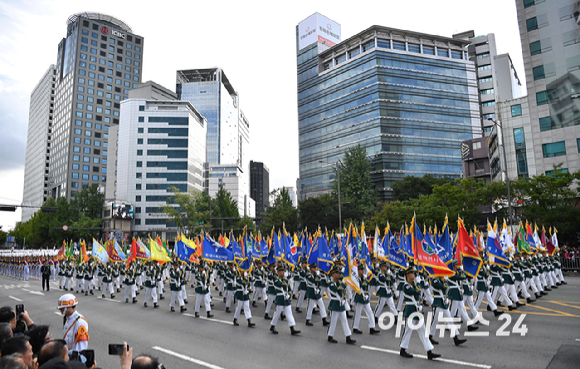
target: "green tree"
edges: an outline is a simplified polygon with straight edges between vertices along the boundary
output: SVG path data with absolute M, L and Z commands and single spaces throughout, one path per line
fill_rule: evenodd
M 453 183 L 454 180 L 450 178 L 438 178 L 431 175 L 426 175 L 421 177 L 409 176 L 404 177 L 402 180 L 395 181 L 392 186 L 393 190 L 393 200 L 398 201 L 404 201 L 413 198 L 417 198 L 422 195 L 429 195 L 433 193 L 433 188 L 447 183 Z
M 71 209 L 73 209 L 84 214 L 86 216 L 91 219 L 101 218 L 103 208 L 104 194 L 99 191 L 97 183 L 88 187 L 84 187 L 80 192 L 76 194 L 74 198 L 71 202 Z
M 299 201 L 298 208 L 301 229 L 307 228 L 312 232 L 318 229 L 319 225 L 323 229 L 333 230 L 337 231 L 339 226 L 338 211 L 338 199 L 336 195 L 325 194 L 317 197 L 312 197 Z
M 275 190 L 270 194 L 276 197 L 272 204 L 268 207 L 266 209 L 260 229 L 263 235 L 270 234 L 273 226 L 277 232 L 282 229 L 284 223 L 288 232 L 296 232 L 298 224 L 298 216 L 297 209 L 293 207 L 291 199 L 287 190 L 283 188 L 280 190 Z
M 8 235 L 8 233 L 1 230 L 0 231 L 0 245 L 4 245 L 6 243 Z
M 370 176 L 371 166 L 367 156 L 366 147 L 358 145 L 348 149 L 344 156 L 343 161 L 339 161 L 338 166 L 334 168 L 334 173 L 336 178 L 340 177 L 341 202 L 345 203 L 342 211 L 344 215 L 343 219 L 351 219 L 357 221 L 361 221 L 368 217 L 372 216 L 377 207 L 378 195 L 372 185 Z M 338 193 L 338 181 L 335 180 L 333 188 L 334 193 Z
M 254 222 L 250 217 L 244 216 L 238 221 L 237 226 L 238 229 L 242 229 L 247 226 L 247 232 L 252 234 L 255 236 L 257 235 L 255 223 Z
M 163 212 L 169 215 L 169 221 L 174 221 L 179 228 L 185 229 L 188 236 L 196 236 L 203 231 L 207 231 L 212 227 L 209 222 L 210 196 L 205 192 L 191 191 L 187 193 L 180 193 L 178 188 L 170 187 L 168 190 L 174 194 L 167 199 L 167 205 L 164 206 Z M 176 207 L 171 205 L 173 204 L 179 205 Z
M 240 219 L 218 219 L 221 218 L 239 218 L 240 216 L 237 202 L 231 196 L 230 192 L 221 187 L 216 194 L 215 199 L 212 199 L 212 204 L 211 215 L 214 228 L 219 230 L 219 233 L 229 233 L 230 229 L 237 228 L 239 224 Z M 237 235 L 239 232 L 236 232 Z

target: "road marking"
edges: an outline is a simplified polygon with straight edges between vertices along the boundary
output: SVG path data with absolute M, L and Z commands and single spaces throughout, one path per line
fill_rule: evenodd
M 580 307 L 578 306 L 569 305 L 561 302 L 553 301 L 546 301 L 548 302 L 563 306 L 579 309 L 580 309 Z
M 30 291 L 28 292 L 32 294 L 44 296 L 44 293 L 37 291 Z
M 24 301 L 20 299 L 12 296 L 7 296 L 10 298 L 17 301 L 21 302 Z
M 212 321 L 224 324 L 233 325 L 233 322 L 216 319 L 212 318 L 208 318 L 200 315 L 199 319 L 209 320 L 207 321 Z M 195 317 L 195 315 L 193 314 L 183 313 L 182 315 L 193 317 Z
M 223 369 L 223 368 L 216 365 L 211 364 L 194 358 L 174 352 L 154 345 L 153 349 L 176 357 L 196 364 L 199 365 L 204 366 L 211 369 Z
M 104 298 L 102 297 L 98 299 L 103 300 L 114 302 L 115 302 L 119 303 L 121 301 L 117 300 L 108 298 Z
M 467 362 L 449 359 L 439 358 L 433 360 L 435 361 L 439 361 L 447 363 L 452 364 L 475 367 L 479 368 L 490 369 L 493 367 L 489 365 L 487 365 Z M 401 353 L 399 351 L 384 349 L 362 345 L 361 348 L 363 349 L 382 352 L 398 355 Z M 427 356 L 421 355 L 413 354 L 413 356 L 418 358 L 427 359 Z
M 574 339 L 578 342 L 580 342 L 580 339 Z
M 57 311 L 53 313 L 57 315 L 59 316 L 61 316 L 63 315 L 59 312 Z
M 530 305 L 528 306 L 544 310 L 553 312 L 558 313 L 564 316 L 573 317 L 577 317 L 577 316 L 567 313 L 560 311 L 547 308 L 536 305 Z

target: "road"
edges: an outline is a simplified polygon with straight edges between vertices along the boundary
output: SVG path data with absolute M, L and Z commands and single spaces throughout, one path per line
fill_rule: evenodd
M 464 325 L 460 334 L 469 340 L 463 346 L 455 347 L 447 331 L 434 351 L 443 355 L 440 359 L 428 364 L 423 348 L 415 332 L 412 337 L 409 350 L 416 358 L 406 359 L 399 356 L 399 340 L 394 327 L 376 336 L 369 336 L 366 317 L 361 320 L 362 335 L 352 335 L 357 341 L 356 346 L 346 345 L 340 326 L 335 336 L 339 343 L 333 344 L 326 342 L 326 328 L 322 326 L 320 315 L 313 315 L 314 327 L 305 327 L 305 313 L 294 313 L 301 335 L 292 337 L 285 321 L 278 322 L 278 335 L 269 334 L 269 321 L 263 320 L 264 305 L 261 301 L 252 311 L 256 328 L 249 329 L 242 314 L 239 328 L 232 325 L 233 314 L 225 313 L 224 304 L 216 291 L 212 291 L 215 317 L 211 320 L 193 317 L 195 294 L 191 287 L 187 287 L 189 301 L 187 313 L 170 313 L 168 299 L 161 300 L 159 309 L 145 308 L 142 303 L 144 292 L 138 296 L 139 304 L 125 304 L 122 290 L 114 300 L 91 296 L 77 295 L 79 302 L 78 310 L 89 321 L 90 348 L 94 349 L 97 362 L 101 368 L 119 368 L 119 358 L 108 354 L 108 344 L 126 341 L 134 348 L 134 354 L 147 353 L 157 357 L 168 368 L 280 368 L 412 368 L 422 368 L 428 365 L 432 368 L 577 368 L 580 361 L 580 277 L 567 277 L 568 283 L 536 302 L 505 315 L 505 320 L 500 321 L 482 308 L 484 318 L 490 322 L 488 327 L 482 326 L 478 332 L 490 332 L 488 337 L 468 337 Z M 22 281 L 0 276 L 0 299 L 2 306 L 23 303 L 35 324 L 50 324 L 50 333 L 55 338 L 62 337 L 62 318 L 56 309 L 58 299 L 64 292 L 53 283 L 50 292 L 43 292 L 39 280 Z M 523 337 L 514 326 L 519 318 L 527 330 Z M 497 331 L 504 323 L 509 336 L 498 336 Z

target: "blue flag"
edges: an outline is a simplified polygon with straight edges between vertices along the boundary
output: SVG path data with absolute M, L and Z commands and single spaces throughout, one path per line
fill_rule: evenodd
M 319 231 L 319 236 L 317 241 L 318 247 L 318 252 L 317 265 L 320 270 L 327 274 L 329 273 L 333 266 L 332 256 L 325 236 L 320 234 Z
M 283 242 L 284 252 L 284 258 L 287 263 L 294 269 L 298 263 L 298 259 L 300 255 L 298 254 L 296 245 L 294 243 L 291 236 L 287 234 L 284 229 L 284 234 L 281 238 Z
M 436 246 L 437 253 L 442 262 L 448 265 L 453 262 L 453 256 L 451 244 L 451 240 L 449 234 L 449 230 L 448 225 L 446 221 L 443 227 L 443 232 L 441 237 L 437 237 L 438 239 Z
M 508 259 L 505 255 L 500 244 L 496 234 L 492 228 L 488 223 L 488 236 L 486 248 L 487 254 L 489 254 L 491 263 L 509 268 L 511 264 Z
M 177 256 L 180 261 L 184 263 L 188 263 L 191 255 L 195 252 L 195 250 L 186 245 L 181 239 L 182 238 L 178 238 L 176 245 L 177 252 Z
M 202 256 L 206 260 L 221 261 L 234 261 L 234 257 L 233 252 L 230 251 L 211 238 L 207 234 L 204 235 L 202 251 L 203 250 Z
M 401 268 L 406 269 L 408 266 L 405 255 L 400 247 L 396 241 L 396 237 L 393 236 L 389 230 L 387 235 L 383 238 L 383 243 L 387 243 L 386 247 L 387 253 L 387 259 L 390 263 L 398 266 Z

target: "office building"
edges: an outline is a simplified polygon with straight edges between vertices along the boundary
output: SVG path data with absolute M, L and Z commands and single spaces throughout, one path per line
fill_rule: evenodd
M 270 200 L 270 204 L 273 204 L 275 200 L 281 192 L 283 190 L 285 190 L 288 194 L 292 203 L 292 206 L 296 208 L 298 203 L 297 202 L 297 195 L 295 189 L 292 187 L 286 186 L 282 186 L 282 187 L 274 189 L 270 195 L 269 202 Z
M 176 236 L 177 229 L 162 209 L 168 204 L 167 199 L 173 195 L 171 188 L 176 187 L 181 193 L 204 190 L 204 182 L 205 142 L 207 126 L 206 120 L 192 104 L 186 101 L 177 100 L 172 92 L 153 82 L 147 82 L 129 93 L 129 99 L 122 102 L 117 144 L 118 157 L 116 166 L 117 184 L 115 201 L 120 204 L 132 204 L 134 212 L 134 221 L 130 231 L 137 232 L 160 232 L 168 239 Z M 113 162 L 108 167 L 113 170 Z
M 176 89 L 179 100 L 189 101 L 207 120 L 206 162 L 207 160 L 208 179 L 206 187 L 211 195 L 219 189 L 217 181 L 211 181 L 212 175 L 222 176 L 223 168 L 239 168 L 227 174 L 235 174 L 237 196 L 232 195 L 238 204 L 240 215 L 254 213 L 256 209 L 250 209 L 251 200 L 249 179 L 250 175 L 249 159 L 246 154 L 247 148 L 250 143 L 249 134 L 249 122 L 240 107 L 239 95 L 221 68 L 212 68 L 208 69 L 177 70 Z M 229 190 L 231 186 L 225 186 Z
M 98 13 L 78 13 L 68 18 L 66 37 L 59 43 L 56 71 L 55 96 L 49 161 L 48 188 L 48 195 L 55 198 L 63 196 L 70 199 L 83 188 L 97 183 L 104 190 L 107 179 L 108 137 L 109 128 L 119 124 L 121 102 L 128 97 L 129 90 L 136 87 L 141 80 L 144 46 L 144 38 L 136 35 L 126 23 L 114 17 Z
M 251 198 L 246 189 L 241 187 L 241 179 L 243 174 L 238 166 L 229 164 L 215 164 L 208 167 L 208 193 L 210 197 L 215 198 L 218 191 L 222 188 L 230 193 L 232 197 L 237 203 L 239 216 L 242 217 L 246 216 L 253 218 L 256 216 L 256 201 Z
M 49 195 L 48 190 L 49 160 L 50 156 L 54 106 L 54 95 L 55 91 L 56 69 L 52 64 L 47 70 L 33 91 L 30 100 L 28 130 L 25 163 L 23 198 L 23 205 L 32 207 L 22 207 L 22 221 L 25 222 L 31 218 L 38 209 L 47 199 Z
M 250 161 L 250 191 L 251 197 L 256 203 L 256 216 L 260 217 L 269 205 L 269 169 L 261 162 Z
M 488 146 L 488 137 L 480 137 L 469 140 L 461 142 L 461 149 L 463 164 L 463 170 L 464 178 L 472 178 L 477 181 L 482 180 L 487 184 L 491 182 L 491 176 Z
M 348 149 L 359 144 L 365 147 L 371 163 L 371 181 L 382 200 L 391 199 L 393 182 L 409 175 L 420 176 L 427 174 L 442 177 L 462 177 L 461 141 L 481 136 L 481 125 L 475 63 L 468 59 L 468 40 L 432 35 L 380 26 L 373 26 L 341 42 L 340 25 L 316 12 L 296 27 L 297 37 L 300 192 L 301 199 L 320 195 L 332 189 L 334 176 L 332 164 L 343 158 Z
M 552 1 L 516 0 L 517 12 L 526 78 L 527 100 L 530 127 L 526 129 L 526 122 L 522 120 L 518 128 L 514 122 L 504 122 L 511 119 L 508 113 L 502 115 L 503 132 L 506 136 L 513 135 L 512 131 L 519 128 L 524 128 L 523 135 L 514 146 L 525 142 L 529 174 L 550 174 L 553 170 L 554 165 L 562 164 L 562 169 L 571 172 L 580 171 L 580 93 L 580 2 L 573 0 L 556 0 Z

